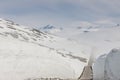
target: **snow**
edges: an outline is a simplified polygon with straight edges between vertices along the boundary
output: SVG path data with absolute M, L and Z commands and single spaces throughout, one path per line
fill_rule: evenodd
M 63 31 L 62 30 L 62 28 L 58 28 L 50 25 L 46 25 L 46 26 L 40 28 L 40 30 L 45 32 L 48 33 L 53 34 L 59 32 Z
M 93 74 L 94 72 L 93 76 L 94 80 L 119 80 L 120 78 L 119 79 L 120 74 L 119 71 L 120 73 L 119 65 L 120 65 L 119 61 L 120 55 L 119 57 L 120 51 L 119 49 L 115 50 L 114 48 L 120 47 L 120 35 L 119 37 L 120 32 L 120 28 L 119 24 L 118 26 L 107 26 L 107 27 L 103 25 L 101 26 L 86 26 L 88 27 L 84 26 L 71 27 L 67 28 L 68 27 L 63 28 L 63 30 L 59 32 L 54 33 L 50 33 L 52 34 L 66 38 L 68 38 L 70 40 L 76 41 L 78 43 L 82 45 L 86 45 L 90 47 L 91 47 L 91 51 L 85 50 L 82 51 L 88 51 L 84 53 L 86 53 L 90 54 L 91 52 L 93 59 L 91 60 L 95 61 L 93 65 Z M 92 54 L 92 50 L 95 51 Z M 109 53 L 109 52 L 111 49 L 112 51 Z M 82 47 L 82 49 L 84 48 L 86 47 Z M 108 54 L 106 54 L 107 52 Z M 107 74 L 106 72 L 107 70 Z
M 119 47 L 120 43 L 120 35 L 119 37 L 120 32 L 119 29 L 120 31 L 120 26 L 112 26 L 108 27 L 104 26 L 95 27 L 93 26 L 83 27 L 81 26 L 80 28 L 76 27 L 72 27 L 66 28 L 68 27 L 62 28 L 64 29 L 60 32 L 57 32 L 53 34 L 61 37 L 67 38 L 71 40 L 75 41 L 80 44 L 82 45 L 86 45 L 92 48 L 95 47 L 96 47 L 97 51 L 96 49 L 96 53 L 95 56 L 97 57 L 101 55 L 102 54 L 107 53 L 112 49 L 118 47 Z
M 112 80 L 119 80 L 120 73 L 119 67 L 120 63 L 119 62 L 118 63 L 120 55 L 119 57 L 120 50 L 119 49 L 115 49 L 113 50 L 109 53 L 110 50 L 117 47 L 120 47 L 120 36 L 117 34 L 120 34 L 120 27 L 97 27 L 89 26 L 83 27 L 79 26 L 72 28 L 74 27 L 57 28 L 53 26 L 47 26 L 47 30 L 43 30 L 43 31 L 47 31 L 48 33 L 43 32 L 39 30 L 20 25 L 8 20 L 0 19 L 0 80 L 24 80 L 30 78 L 30 79 L 41 78 L 59 78 L 68 79 L 68 78 L 72 79 L 76 79 L 80 76 L 82 72 L 84 67 L 88 64 L 92 65 L 93 61 L 94 62 L 93 67 L 93 76 L 94 80 L 104 80 L 104 78 Z M 109 54 L 104 54 L 107 53 Z
M 105 75 L 105 79 L 114 80 L 120 80 L 120 65 L 119 67 L 120 63 L 119 61 L 120 59 L 120 49 L 113 49 L 108 55 L 106 59 L 105 70 L 106 70 Z
M 75 41 L 62 38 L 45 33 L 42 32 L 35 29 L 29 28 L 27 28 L 24 26 L 19 25 L 7 20 L 7 21 L 3 19 L 0 19 L 0 80 L 24 80 L 30 78 L 61 78 L 65 79 L 69 78 L 74 79 L 78 78 L 82 72 L 83 69 L 86 64 L 87 64 L 90 54 L 87 53 L 90 52 L 91 52 L 91 48 L 88 46 L 80 44 Z
M 104 80 L 104 70 L 105 62 L 106 54 L 102 55 L 98 58 L 97 59 L 93 65 L 93 80 Z
M 112 51 L 105 55 L 103 55 L 98 58 L 94 64 L 93 69 L 93 75 L 94 79 L 92 80 L 120 80 L 120 61 L 119 63 L 120 59 L 120 49 L 113 49 Z
M 0 80 L 9 80 L 7 79 L 14 80 L 23 80 L 28 78 L 37 77 L 35 78 L 46 77 L 52 77 L 69 78 L 77 78 L 80 74 L 82 71 L 83 66 L 84 68 L 85 63 L 83 62 L 81 62 L 75 59 L 66 58 L 61 56 L 62 55 L 57 54 L 57 52 L 53 50 L 30 43 L 23 42 L 13 39 L 1 38 L 0 36 L 0 46 L 1 44 L 0 51 Z

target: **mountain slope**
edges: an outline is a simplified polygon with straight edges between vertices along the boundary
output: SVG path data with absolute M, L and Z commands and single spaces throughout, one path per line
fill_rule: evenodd
M 90 52 L 92 50 L 90 48 L 86 46 L 80 45 L 74 41 L 69 40 L 62 38 L 57 37 L 49 34 L 44 33 L 35 29 L 26 28 L 26 27 L 16 24 L 14 22 L 6 20 L 0 19 L 0 58 L 0 80 L 24 80 L 30 78 L 39 78 L 43 77 L 44 78 L 48 77 L 48 78 L 52 77 L 65 78 L 78 78 L 80 75 L 84 66 L 85 64 L 86 66 L 89 56 L 90 55 L 86 52 Z
M 67 38 L 75 41 L 80 43 L 81 44 L 87 45 L 91 47 L 92 49 L 92 47 L 96 48 L 96 56 L 99 56 L 100 54 L 107 53 L 112 49 L 118 47 L 119 47 L 120 43 L 120 35 L 119 37 L 120 31 L 120 26 L 118 25 L 116 26 L 112 26 L 108 27 L 107 25 L 107 27 L 105 26 L 91 27 L 93 26 L 87 27 L 72 27 L 66 28 L 68 27 L 62 28 L 64 29 L 60 32 L 57 32 L 53 34 L 55 35 Z

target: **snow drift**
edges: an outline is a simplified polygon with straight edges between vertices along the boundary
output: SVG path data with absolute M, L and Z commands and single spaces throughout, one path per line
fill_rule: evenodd
M 120 49 L 113 49 L 110 53 L 100 56 L 96 61 L 93 67 L 93 76 L 94 80 L 120 80 Z

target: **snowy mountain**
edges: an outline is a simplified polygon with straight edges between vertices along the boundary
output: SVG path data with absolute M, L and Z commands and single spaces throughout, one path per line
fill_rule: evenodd
M 77 79 L 82 73 L 84 68 L 88 63 L 89 62 L 93 62 L 97 57 L 98 59 L 95 63 L 97 67 L 98 65 L 99 67 L 99 58 L 98 58 L 101 54 L 108 53 L 109 56 L 109 51 L 114 48 L 119 47 L 120 43 L 120 38 L 119 33 L 120 35 L 120 28 L 118 24 L 118 26 L 106 27 L 83 27 L 77 26 L 79 27 L 59 28 L 48 25 L 40 29 L 40 30 L 20 25 L 13 22 L 9 20 L 0 19 L 0 80 L 26 80 L 33 79 L 31 80 L 42 78 L 52 78 L 73 79 Z M 100 63 L 105 64 L 101 62 L 103 60 L 104 63 L 104 56 L 103 56 L 101 57 L 100 58 Z M 95 75 L 99 74 L 99 70 L 93 73 Z M 105 71 L 102 68 L 101 71 Z M 103 66 L 101 64 L 101 69 Z M 101 74 L 101 76 L 105 76 L 103 75 Z M 96 69 L 92 70 L 95 71 Z
M 54 26 L 48 25 L 45 26 L 40 28 L 40 30 L 47 33 L 54 34 L 58 32 L 60 32 L 64 29 L 61 27 L 59 28 Z
M 84 67 L 87 63 L 89 59 L 90 51 L 91 53 L 91 48 L 88 46 L 83 45 L 78 43 L 78 42 L 62 38 L 45 33 L 40 31 L 36 29 L 30 28 L 20 25 L 8 20 L 0 19 L 0 80 L 23 80 L 41 78 L 64 78 L 62 79 L 70 78 L 75 79 L 79 77 Z
M 102 28 L 97 31 L 93 32 L 91 32 L 84 34 L 79 34 L 75 36 L 74 35 L 74 39 L 79 41 L 80 42 L 84 44 L 86 44 L 90 46 L 93 46 L 97 48 L 96 56 L 100 56 L 97 54 L 101 54 L 108 53 L 111 49 L 115 48 L 120 47 L 120 35 L 119 37 L 120 31 L 119 32 L 120 28 L 120 27 L 112 27 L 110 28 Z
M 64 29 L 60 32 L 52 33 L 55 35 L 66 38 L 73 40 L 80 43 L 81 44 L 87 45 L 93 47 L 95 47 L 97 52 L 96 53 L 96 54 L 94 55 L 99 56 L 99 54 L 107 53 L 112 49 L 118 47 L 119 47 L 120 43 L 120 35 L 119 37 L 120 31 L 120 27 L 118 23 L 117 25 L 113 26 L 106 26 L 108 27 L 104 26 L 83 26 L 85 27 L 79 26 L 75 27 L 71 27 L 67 28 L 69 27 L 62 28 Z

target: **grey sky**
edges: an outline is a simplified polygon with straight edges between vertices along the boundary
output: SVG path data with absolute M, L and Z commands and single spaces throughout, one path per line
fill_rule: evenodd
M 96 24 L 106 24 L 104 25 L 108 24 L 112 25 L 113 24 L 120 23 L 120 2 L 119 0 L 0 0 L 0 17 L 3 18 L 10 19 L 18 23 L 29 26 L 36 27 L 43 26 L 49 24 L 57 26 L 63 26 L 61 27 L 70 26 L 72 25 L 75 26 L 81 25 L 79 24 L 83 22 L 85 23 Z

